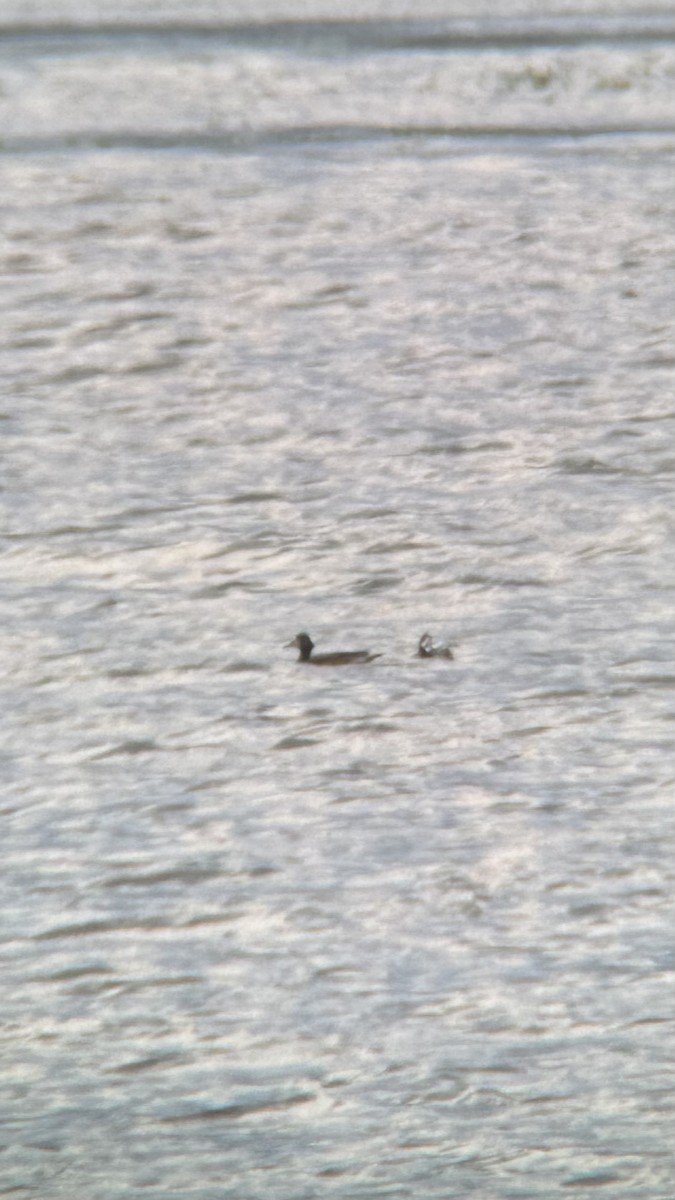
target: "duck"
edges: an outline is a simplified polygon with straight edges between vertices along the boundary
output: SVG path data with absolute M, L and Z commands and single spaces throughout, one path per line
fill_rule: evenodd
M 447 646 L 434 646 L 431 635 L 426 631 L 419 640 L 416 656 L 420 658 L 429 658 L 433 657 L 440 658 L 444 658 L 450 660 L 455 659 L 452 650 Z
M 322 653 L 312 656 L 314 644 L 307 633 L 303 632 L 298 634 L 287 646 L 298 648 L 299 652 L 298 661 L 319 666 L 334 666 L 366 663 L 382 656 L 367 650 L 345 651 Z

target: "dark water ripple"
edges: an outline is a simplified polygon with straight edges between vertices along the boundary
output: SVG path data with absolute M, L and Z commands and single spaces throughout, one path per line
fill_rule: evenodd
M 452 148 L 461 149 L 467 141 L 501 142 L 543 140 L 549 142 L 589 140 L 651 135 L 656 139 L 655 151 L 661 146 L 660 137 L 666 137 L 665 148 L 672 151 L 671 137 L 675 132 L 675 121 L 667 117 L 659 120 L 622 118 L 580 123 L 555 123 L 534 127 L 528 121 L 489 125 L 484 123 L 391 125 L 385 122 L 376 125 L 324 123 L 246 131 L 223 131 L 213 135 L 181 130 L 166 134 L 126 130 L 104 133 L 88 131 L 50 138 L 5 136 L 0 141 L 0 154 L 28 156 L 57 155 L 65 151 L 86 154 L 98 151 L 141 152 L 199 152 L 223 155 L 270 151 L 297 146 L 335 145 L 379 141 L 448 141 Z M 177 355 L 168 355 L 161 359 L 127 368 L 128 372 L 170 370 L 178 361 Z M 93 368 L 72 368 L 62 373 L 63 382 L 85 380 L 103 372 Z
M 536 45 L 543 46 L 630 43 L 675 41 L 675 20 L 672 13 L 646 10 L 611 14 L 595 13 L 546 14 L 535 17 L 494 17 L 439 19 L 302 19 L 239 21 L 197 20 L 187 15 L 177 23 L 165 18 L 155 22 L 139 19 L 125 24 L 124 19 L 62 22 L 45 19 L 24 22 L 5 19 L 0 25 L 3 38 L 30 39 L 33 44 L 43 42 L 53 54 L 55 39 L 65 39 L 56 49 L 78 55 L 92 42 L 107 50 L 130 40 L 135 47 L 146 42 L 168 44 L 173 52 L 186 42 L 193 41 L 249 47 L 273 48 L 284 52 L 323 53 L 372 51 L 459 50 L 503 47 L 521 49 Z

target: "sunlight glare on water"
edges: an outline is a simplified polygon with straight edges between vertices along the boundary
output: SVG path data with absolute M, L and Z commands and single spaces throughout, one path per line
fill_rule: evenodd
M 316 0 L 309 6 L 157 5 L 142 23 L 134 6 L 3 5 L 0 13 L 4 242 L 3 472 L 2 1043 L 5 1089 L 0 1190 L 32 1197 L 289 1200 L 305 1197 L 547 1198 L 559 1192 L 671 1200 L 673 1180 L 673 722 L 675 718 L 673 500 L 673 34 L 668 13 L 593 5 L 504 12 L 372 7 L 368 27 Z M 374 662 L 332 669 L 299 663 L 288 642 L 306 629 L 320 651 L 370 648 Z M 416 657 L 425 630 L 455 658 Z

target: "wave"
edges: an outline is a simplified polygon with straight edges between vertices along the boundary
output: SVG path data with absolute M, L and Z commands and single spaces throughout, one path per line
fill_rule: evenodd
M 210 134 L 191 131 L 162 134 L 127 131 L 114 131 L 109 133 L 87 132 L 49 136 L 21 136 L 0 138 L 0 155 L 37 155 L 79 152 L 206 152 L 224 154 L 255 152 L 264 149 L 318 145 L 351 144 L 359 142 L 428 140 L 509 142 L 534 140 L 559 142 L 597 139 L 651 136 L 672 138 L 675 134 L 675 120 L 663 123 L 643 121 L 610 123 L 530 125 L 525 124 L 427 125 L 332 125 L 328 124 L 218 132 Z
M 378 20 L 374 19 L 288 20 L 231 23 L 214 21 L 130 22 L 0 22 L 0 36 L 3 40 L 20 39 L 49 43 L 56 39 L 67 41 L 74 47 L 86 40 L 122 41 L 139 38 L 157 40 L 208 40 L 254 47 L 327 54 L 409 50 L 448 51 L 508 49 L 519 48 L 675 42 L 675 12 L 658 12 L 617 16 L 587 15 L 580 14 L 530 19 Z

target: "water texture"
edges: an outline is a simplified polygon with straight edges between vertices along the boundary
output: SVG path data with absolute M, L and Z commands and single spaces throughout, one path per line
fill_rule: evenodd
M 310 5 L 115 5 L 0 5 L 0 165 L 2 218 L 2 668 L 0 946 L 0 1196 L 249 1200 L 612 1197 L 671 1200 L 675 1183 L 674 757 L 675 209 L 675 25 L 669 8 L 487 6 L 344 11 L 316 0 Z M 301 665 L 286 644 L 306 629 L 320 650 L 371 647 L 376 662 L 334 670 Z M 423 631 L 454 648 L 454 661 L 414 657 Z

